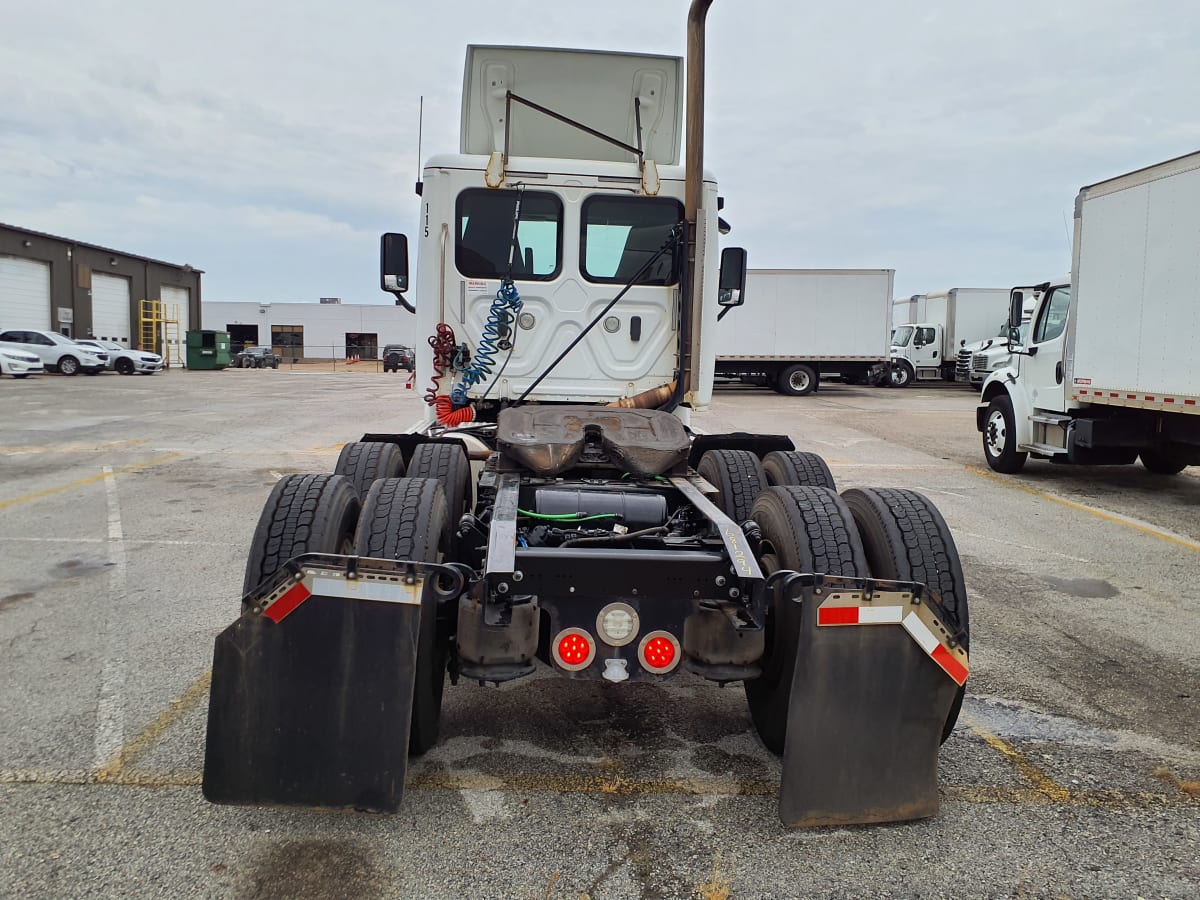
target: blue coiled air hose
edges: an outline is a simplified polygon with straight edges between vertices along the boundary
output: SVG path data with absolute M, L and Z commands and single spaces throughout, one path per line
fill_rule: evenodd
M 461 379 L 451 392 L 451 399 L 457 407 L 467 403 L 467 393 L 471 387 L 481 383 L 491 374 L 495 356 L 502 333 L 507 331 L 510 341 L 517 314 L 522 306 L 522 301 L 514 283 L 505 278 L 493 299 L 478 347 L 471 362 L 462 372 Z

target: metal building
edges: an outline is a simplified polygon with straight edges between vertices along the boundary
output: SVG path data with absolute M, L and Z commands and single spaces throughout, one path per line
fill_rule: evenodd
M 167 357 L 174 366 L 185 358 L 185 338 L 187 330 L 201 327 L 201 271 L 189 265 L 179 265 L 0 223 L 0 328 L 53 330 L 68 336 L 102 338 L 133 347 L 140 344 Z
M 253 345 L 271 346 L 276 353 L 287 359 L 336 359 L 358 356 L 364 359 L 378 359 L 382 348 L 388 343 L 399 343 L 411 346 L 416 338 L 414 316 L 393 304 L 356 304 L 300 302 L 263 303 L 240 301 L 205 301 L 204 315 L 209 327 L 229 333 L 234 351 Z

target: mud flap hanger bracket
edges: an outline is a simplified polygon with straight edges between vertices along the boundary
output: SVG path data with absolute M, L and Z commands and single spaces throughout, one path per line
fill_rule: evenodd
M 922 583 L 839 576 L 778 570 L 767 577 L 761 587 L 764 603 L 769 592 L 782 593 L 782 598 L 802 604 L 806 592 L 810 590 L 817 605 L 817 626 L 870 625 L 893 624 L 902 626 L 923 650 L 960 686 L 965 682 L 968 672 L 968 658 L 963 642 L 965 634 L 947 613 L 938 597 Z
M 472 574 L 470 568 L 458 563 L 437 563 L 315 553 L 308 553 L 289 559 L 272 578 L 261 583 L 242 597 L 243 606 L 253 614 L 261 614 L 278 624 L 312 595 L 334 596 L 344 599 L 396 603 L 419 604 L 426 581 L 439 604 L 453 601 L 465 590 Z

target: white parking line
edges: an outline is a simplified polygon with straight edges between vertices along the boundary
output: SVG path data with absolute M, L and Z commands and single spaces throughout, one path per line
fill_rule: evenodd
M 118 637 L 122 631 L 114 622 L 112 603 L 119 603 L 125 598 L 127 589 L 127 563 L 117 483 L 111 466 L 103 466 L 108 512 L 107 538 L 111 560 L 109 602 L 104 612 L 105 660 L 101 675 L 93 758 L 95 767 L 101 767 L 119 751 L 124 742 L 124 697 L 126 678 L 126 662 L 123 651 L 124 641 Z
M 61 537 L 0 536 L 0 542 L 41 543 L 88 544 L 106 544 L 110 542 L 110 538 Z M 174 546 L 208 546 L 227 547 L 240 546 L 239 542 L 227 541 L 215 541 L 125 538 L 124 545 L 136 544 Z

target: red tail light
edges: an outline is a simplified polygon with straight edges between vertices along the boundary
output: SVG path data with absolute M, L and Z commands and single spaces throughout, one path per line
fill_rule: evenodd
M 639 646 L 639 658 L 644 668 L 653 674 L 667 674 L 676 668 L 681 658 L 681 651 L 679 642 L 670 632 L 656 631 L 648 634 L 643 638 Z
M 568 671 L 579 671 L 588 667 L 595 657 L 596 647 L 594 640 L 585 630 L 577 628 L 569 628 L 560 632 L 554 640 L 552 651 L 554 660 L 559 666 Z

